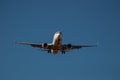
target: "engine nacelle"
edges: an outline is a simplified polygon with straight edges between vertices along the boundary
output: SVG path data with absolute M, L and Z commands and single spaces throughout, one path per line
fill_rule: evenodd
M 68 49 L 72 48 L 72 45 L 71 44 L 67 44 L 67 48 L 70 48 Z
M 48 44 L 47 43 L 43 43 L 42 46 L 43 48 L 47 48 L 48 46 Z

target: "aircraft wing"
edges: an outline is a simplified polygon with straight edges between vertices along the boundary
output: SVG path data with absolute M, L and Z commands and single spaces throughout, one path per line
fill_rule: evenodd
M 96 47 L 98 45 L 72 45 L 72 49 L 76 49 L 88 47 Z
M 77 49 L 90 47 L 97 47 L 97 45 L 73 45 L 69 44 L 67 45 L 63 45 L 63 50 L 68 50 Z
M 42 48 L 42 44 L 37 43 L 33 43 L 23 42 L 16 42 L 16 44 L 20 44 L 29 45 L 33 47 L 37 47 Z
M 51 53 L 51 50 L 58 50 L 62 52 L 62 53 L 66 53 L 65 52 L 70 50 L 83 48 L 88 47 L 96 47 L 98 45 L 76 45 L 66 44 L 68 45 L 65 44 L 60 47 L 56 47 L 51 44 L 43 43 L 44 44 L 39 43 L 35 43 L 23 42 L 16 42 L 16 44 L 30 45 L 30 46 L 39 48 L 43 48 L 44 50 L 42 51 L 48 51 L 48 53 Z

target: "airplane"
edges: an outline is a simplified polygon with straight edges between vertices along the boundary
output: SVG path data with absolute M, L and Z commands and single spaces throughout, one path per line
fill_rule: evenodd
M 16 44 L 20 44 L 29 45 L 33 47 L 35 47 L 43 49 L 43 51 L 47 51 L 49 53 L 57 54 L 59 52 L 63 53 L 61 54 L 66 54 L 64 53 L 74 49 L 78 49 L 88 47 L 96 47 L 96 45 L 76 45 L 66 44 L 62 44 L 62 40 L 63 36 L 62 38 L 62 33 L 59 31 L 55 33 L 53 37 L 53 42 L 51 43 L 35 43 L 21 42 L 16 42 Z

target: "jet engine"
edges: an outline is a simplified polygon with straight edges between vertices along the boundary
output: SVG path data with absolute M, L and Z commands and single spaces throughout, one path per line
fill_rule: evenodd
M 67 48 L 71 49 L 72 47 L 72 45 L 71 44 L 67 44 Z
M 48 46 L 48 44 L 47 43 L 43 43 L 42 46 L 43 48 L 47 48 Z

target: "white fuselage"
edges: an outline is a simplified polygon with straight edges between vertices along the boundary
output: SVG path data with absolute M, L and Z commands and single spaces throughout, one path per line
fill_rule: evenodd
M 56 32 L 54 35 L 52 45 L 53 43 L 53 47 L 54 47 L 52 51 L 54 54 L 59 53 L 57 52 L 61 49 L 62 43 L 62 33 L 60 32 Z

